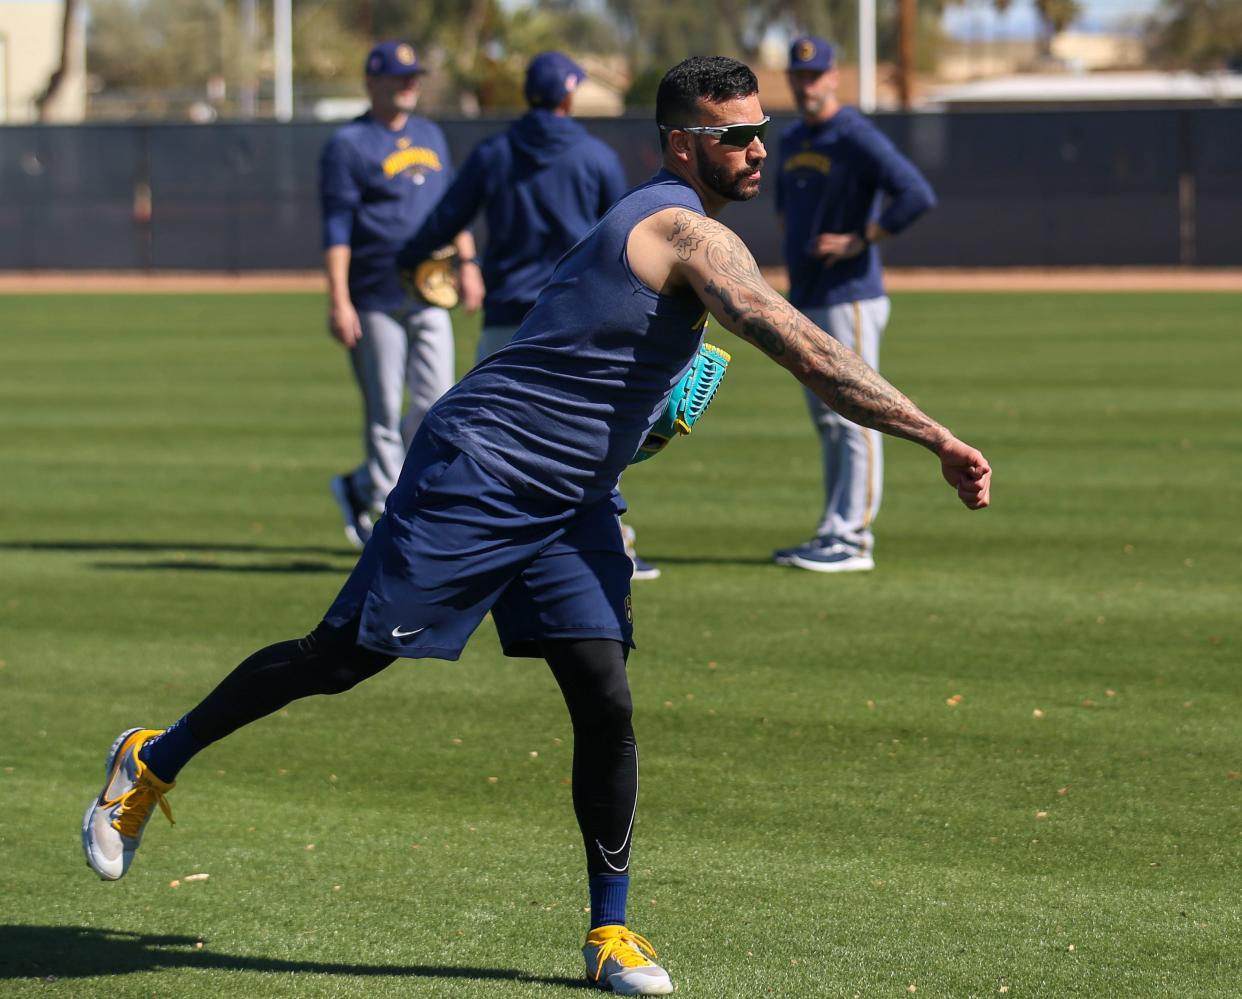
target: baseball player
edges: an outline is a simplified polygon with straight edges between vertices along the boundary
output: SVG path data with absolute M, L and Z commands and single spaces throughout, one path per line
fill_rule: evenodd
M 470 634 L 490 609 L 506 655 L 544 657 L 561 687 L 574 728 L 573 800 L 587 858 L 590 927 L 583 953 L 591 982 L 623 995 L 666 995 L 674 988 L 651 945 L 627 925 L 628 870 L 637 804 L 638 762 L 626 665 L 633 632 L 629 595 L 630 571 L 616 516 L 618 476 L 638 455 L 703 353 L 702 332 L 707 313 L 785 367 L 824 400 L 862 423 L 921 444 L 937 456 L 942 474 L 969 509 L 989 503 L 990 471 L 984 456 L 932 420 L 852 353 L 827 336 L 767 285 L 741 239 L 714 219 L 726 205 L 758 194 L 767 125 L 751 70 L 730 58 L 686 59 L 666 74 L 656 100 L 664 169 L 625 196 L 561 261 L 512 341 L 479 364 L 433 406 L 420 428 L 371 542 L 322 622 L 307 637 L 266 647 L 249 657 L 198 705 L 166 730 L 130 729 L 117 738 L 109 755 L 104 790 L 87 808 L 81 832 L 88 863 L 103 879 L 116 880 L 127 872 L 153 810 L 162 807 L 180 769 L 203 748 L 301 696 L 339 693 L 379 672 L 399 657 L 457 659 Z
M 777 182 L 777 207 L 783 218 L 784 252 L 790 283 L 790 301 L 811 320 L 874 368 L 878 368 L 880 339 L 889 318 L 890 304 L 884 291 L 878 242 L 902 231 L 936 203 L 930 184 L 859 111 L 840 103 L 836 94 L 839 81 L 832 45 L 818 37 L 802 37 L 791 45 L 788 81 L 802 119 L 781 135 Z M 882 437 L 875 430 L 856 424 L 808 391 L 806 400 L 821 442 L 827 504 L 813 539 L 773 553 L 775 562 L 819 572 L 865 571 L 874 568 L 872 524 L 879 510 L 882 488 Z
M 530 109 L 504 132 L 484 140 L 468 156 L 451 187 L 398 257 L 401 266 L 410 269 L 470 223 L 483 210 L 489 235 L 481 259 L 484 284 L 483 325 L 475 359 L 482 360 L 510 341 L 552 273 L 557 262 L 625 192 L 627 186 L 621 163 L 610 147 L 594 137 L 571 117 L 575 95 L 587 72 L 563 52 L 547 51 L 534 56 L 527 66 L 524 93 Z M 633 552 L 633 528 L 623 528 L 635 568 L 634 579 L 656 579 L 661 571 Z
M 394 257 L 407 238 L 415 232 L 452 181 L 452 170 L 448 146 L 440 127 L 414 114 L 423 70 L 412 46 L 402 42 L 381 42 L 372 49 L 364 66 L 371 109 L 336 132 L 323 151 L 320 164 L 324 259 L 328 285 L 330 333 L 346 347 L 363 400 L 365 460 L 355 471 L 332 478 L 331 491 L 341 510 L 346 536 L 355 547 L 362 547 L 370 535 L 374 519 L 396 481 L 407 446 L 432 403 L 454 382 L 453 328 L 447 310 L 411 297 L 400 285 Z M 469 232 L 450 233 L 460 261 L 464 308 L 476 310 L 482 299 L 482 281 L 474 261 L 474 241 Z M 401 417 L 406 390 L 410 398 L 408 411 Z

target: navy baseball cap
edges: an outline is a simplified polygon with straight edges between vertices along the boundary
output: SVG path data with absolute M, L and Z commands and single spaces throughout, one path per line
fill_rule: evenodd
M 365 66 L 366 76 L 406 76 L 424 73 L 424 69 L 420 64 L 415 50 L 409 43 L 394 41 L 387 41 L 376 44 L 368 55 Z
M 813 36 L 804 36 L 794 40 L 790 49 L 788 70 L 792 71 L 799 70 L 826 71 L 834 67 L 834 50 L 832 45 L 824 39 Z
M 569 94 L 575 91 L 587 74 L 583 68 L 562 52 L 548 50 L 533 57 L 527 68 L 524 90 L 527 101 L 533 106 L 556 106 Z

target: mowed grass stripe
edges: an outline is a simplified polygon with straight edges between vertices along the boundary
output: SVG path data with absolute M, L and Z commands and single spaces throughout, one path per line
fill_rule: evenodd
M 1238 295 L 939 294 L 898 294 L 882 350 L 884 373 L 993 460 L 996 507 L 980 515 L 962 511 L 922 449 L 890 440 L 875 574 L 834 580 L 770 566 L 769 551 L 809 535 L 821 506 L 819 460 L 798 386 L 754 350 L 714 330 L 736 361 L 705 423 L 623 481 L 642 551 L 665 575 L 634 587 L 639 649 L 630 661 L 643 766 L 631 921 L 655 941 L 683 996 L 959 996 L 1232 996 L 1242 978 L 1237 893 L 1242 836 L 1238 603 L 1242 345 Z M 402 663 L 344 697 L 297 703 L 202 754 L 171 795 L 177 829 L 156 816 L 134 871 L 120 884 L 98 884 L 79 859 L 76 826 L 121 727 L 169 722 L 250 650 L 311 628 L 352 566 L 325 482 L 357 460 L 359 405 L 343 355 L 327 338 L 319 295 L 122 296 L 0 297 L 0 783 L 7 820 L 0 826 L 0 992 L 17 995 L 508 996 L 575 994 L 585 899 L 569 794 L 571 733 L 553 681 L 539 662 L 504 660 L 486 622 L 459 663 Z M 460 370 L 473 354 L 474 324 L 461 321 Z M 168 884 L 200 870 L 207 882 Z

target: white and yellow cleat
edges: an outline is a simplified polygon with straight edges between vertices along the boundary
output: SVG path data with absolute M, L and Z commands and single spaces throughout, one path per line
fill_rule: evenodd
M 122 733 L 113 744 L 106 765 L 106 780 L 102 792 L 87 808 L 82 823 L 82 843 L 88 865 L 104 880 L 118 880 L 126 873 L 140 844 L 145 827 L 157 804 L 168 819 L 173 822 L 171 809 L 163 796 L 175 785 L 161 781 L 138 757 L 139 750 L 147 740 L 159 734 L 161 730 L 135 728 Z
M 645 938 L 622 925 L 606 925 L 590 931 L 583 950 L 588 980 L 597 987 L 610 990 L 616 994 L 631 996 L 665 995 L 673 993 L 673 985 L 666 971 L 652 960 L 657 957 L 656 951 Z

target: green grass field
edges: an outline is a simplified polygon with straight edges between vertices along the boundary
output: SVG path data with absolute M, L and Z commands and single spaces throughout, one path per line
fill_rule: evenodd
M 693 436 L 625 477 L 641 552 L 665 570 L 661 580 L 634 585 L 638 651 L 630 661 L 643 770 L 630 923 L 655 942 L 683 997 L 1237 996 L 1242 989 L 1242 626 L 1242 390 L 1242 295 L 896 295 L 883 361 L 889 377 L 991 458 L 994 508 L 968 514 L 918 447 L 891 441 L 875 573 L 835 579 L 770 565 L 769 551 L 809 535 L 820 505 L 818 460 L 798 388 L 779 368 L 725 334 L 736 361 L 710 416 Z M 583 996 L 578 951 L 585 928 L 581 848 L 569 801 L 570 731 L 553 681 L 541 663 L 503 658 L 486 621 L 459 664 L 402 662 L 347 696 L 298 702 L 203 753 L 171 794 L 177 828 L 155 815 L 136 866 L 122 883 L 101 884 L 82 863 L 78 827 L 112 739 L 125 726 L 171 722 L 250 650 L 312 628 L 353 563 L 325 484 L 359 455 L 359 404 L 342 355 L 325 336 L 319 295 L 0 297 L 0 994 L 24 996 Z

